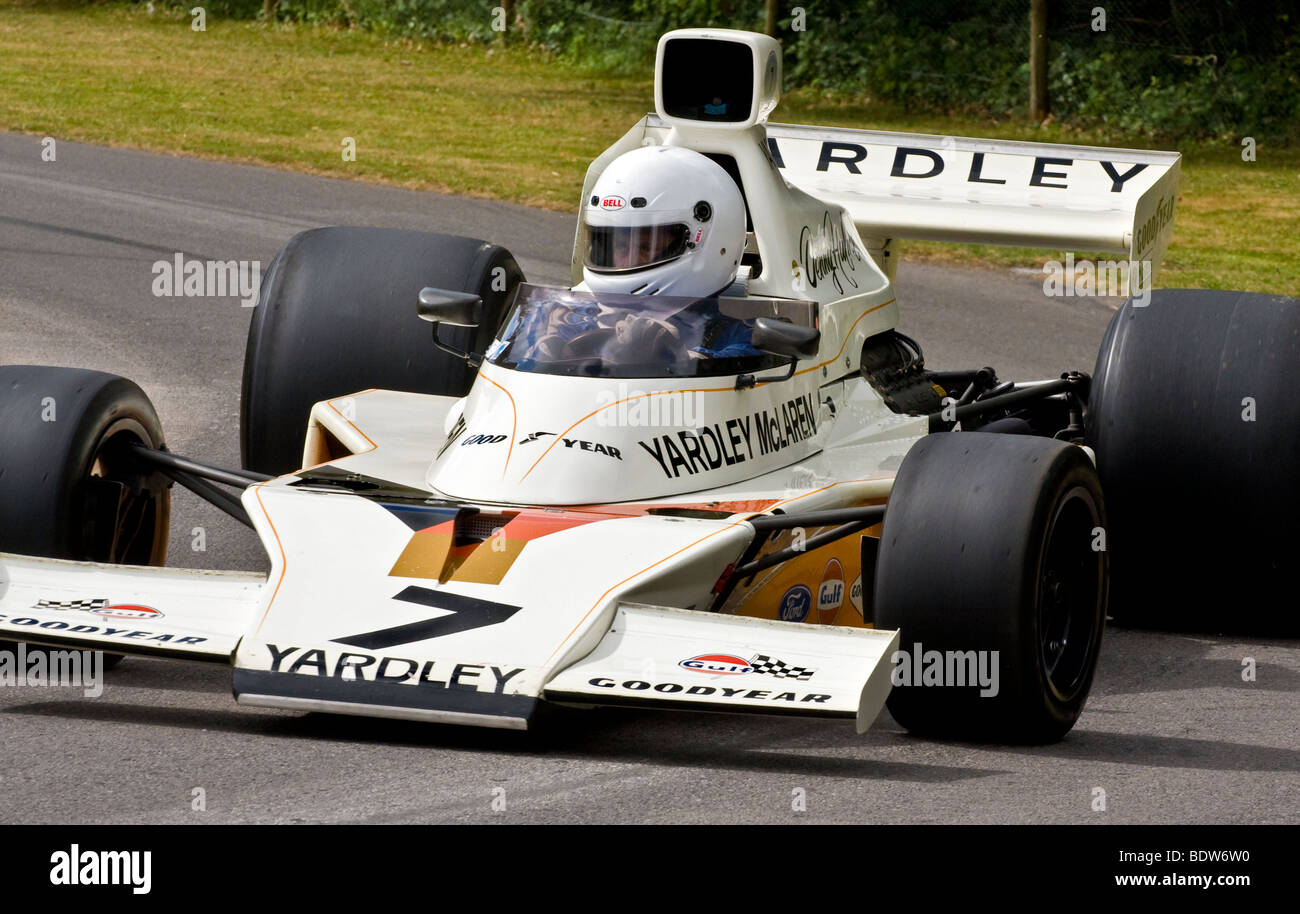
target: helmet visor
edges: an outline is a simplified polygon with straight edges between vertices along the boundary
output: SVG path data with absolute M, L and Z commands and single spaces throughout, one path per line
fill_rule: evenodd
M 674 260 L 684 254 L 687 248 L 689 227 L 682 223 L 640 226 L 601 226 L 587 225 L 587 245 L 584 262 L 588 268 L 601 272 L 619 272 L 637 270 Z

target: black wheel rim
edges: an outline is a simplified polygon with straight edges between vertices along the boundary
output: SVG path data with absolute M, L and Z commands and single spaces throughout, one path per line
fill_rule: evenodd
M 137 422 L 127 419 L 113 424 L 101 438 L 93 453 L 84 477 L 79 483 L 76 504 L 78 522 L 74 528 L 78 537 L 77 557 L 83 560 L 116 564 L 139 565 L 162 564 L 166 544 L 162 541 L 167 494 L 165 483 L 143 466 L 130 452 L 130 445 L 139 443 L 154 446 L 147 433 Z
M 1098 623 L 1103 595 L 1104 552 L 1094 548 L 1094 530 L 1101 525 L 1098 511 L 1090 492 L 1076 487 L 1068 493 L 1058 506 L 1047 534 L 1038 585 L 1038 637 L 1039 659 L 1048 687 L 1059 702 L 1069 702 L 1086 686 L 1093 666 L 1100 633 Z

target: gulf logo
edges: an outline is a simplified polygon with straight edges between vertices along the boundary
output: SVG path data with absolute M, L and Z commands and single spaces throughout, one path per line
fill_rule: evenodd
M 844 599 L 846 587 L 841 563 L 836 559 L 831 559 L 825 567 L 822 580 L 818 592 L 817 605 L 818 621 L 822 624 L 833 624 L 838 615 Z
M 735 655 L 717 654 L 705 654 L 681 661 L 678 665 L 691 671 L 715 675 L 737 675 L 752 672 L 753 668 L 746 659 Z
M 606 196 L 601 199 L 599 207 L 603 210 L 619 210 L 625 207 L 625 202 L 623 198 L 619 196 Z
M 117 604 L 103 607 L 92 612 L 104 618 L 137 620 L 142 619 L 159 619 L 164 617 L 163 613 L 151 607 L 133 604 Z

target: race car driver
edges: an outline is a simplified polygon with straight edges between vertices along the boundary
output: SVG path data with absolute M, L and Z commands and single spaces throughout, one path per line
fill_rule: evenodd
M 598 178 L 582 214 L 587 236 L 583 273 L 584 284 L 594 293 L 711 297 L 721 293 L 734 282 L 744 247 L 746 230 L 745 205 L 738 187 L 722 167 L 698 152 L 674 146 L 651 146 L 627 152 L 613 161 Z
M 548 301 L 525 317 L 517 332 L 516 359 L 527 365 L 594 358 L 611 365 L 667 365 L 682 359 L 736 358 L 760 354 L 750 344 L 752 323 L 720 314 L 715 297 L 733 285 L 745 240 L 745 203 L 733 179 L 718 165 L 700 153 L 678 147 L 659 147 L 637 149 L 615 159 L 599 177 L 584 208 L 583 221 L 587 237 L 582 284 L 573 291 L 576 297 L 588 292 L 594 297 Z M 656 307 L 639 308 L 631 303 L 640 296 L 655 296 Z

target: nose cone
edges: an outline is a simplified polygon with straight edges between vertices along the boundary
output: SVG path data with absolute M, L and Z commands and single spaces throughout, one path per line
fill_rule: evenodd
M 736 484 L 800 460 L 820 449 L 819 413 L 813 373 L 787 381 L 736 391 L 734 377 L 646 379 L 607 379 L 510 371 L 487 363 L 465 402 L 463 424 L 432 462 L 426 479 L 432 488 L 453 499 L 527 505 L 586 505 L 659 498 Z
M 601 407 L 615 398 L 608 381 L 504 371 L 488 366 L 466 400 L 464 428 L 433 461 L 427 479 L 432 487 L 452 498 L 520 504 L 552 505 L 602 503 L 650 497 L 664 490 L 663 476 L 643 449 L 637 446 L 638 429 L 608 424 Z

